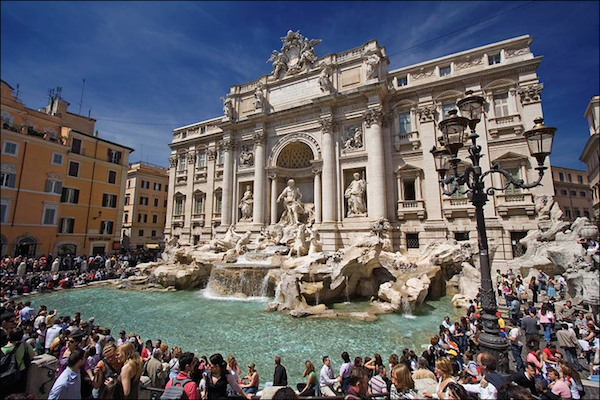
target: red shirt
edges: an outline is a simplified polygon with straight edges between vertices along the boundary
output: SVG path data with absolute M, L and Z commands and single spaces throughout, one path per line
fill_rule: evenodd
M 188 383 L 184 386 L 184 390 L 189 400 L 198 400 L 199 398 L 198 392 L 198 388 L 196 383 L 192 381 Z M 177 376 L 178 380 L 182 381 L 186 379 L 190 379 L 189 375 L 183 372 L 179 372 Z M 170 379 L 165 386 L 165 390 L 169 388 L 173 384 L 173 379 Z
M 555 361 L 554 355 L 547 347 L 542 350 L 547 356 L 549 361 Z

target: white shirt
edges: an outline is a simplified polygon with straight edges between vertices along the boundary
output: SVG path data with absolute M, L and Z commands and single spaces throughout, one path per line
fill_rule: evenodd
M 62 329 L 60 325 L 56 324 L 47 329 L 46 335 L 45 348 L 49 350 L 50 346 L 55 338 L 59 336 L 60 332 Z
M 328 386 L 331 387 L 337 382 L 334 378 L 333 372 L 331 368 L 324 364 L 321 369 L 320 374 L 320 382 L 319 380 L 320 387 Z
M 513 327 L 509 332 L 508 336 L 512 339 L 518 339 L 514 341 L 512 340 L 511 339 L 510 343 L 518 346 L 522 346 L 522 343 L 519 341 L 520 331 L 519 327 Z
M 479 384 L 464 384 L 463 387 L 469 392 L 478 394 L 481 400 L 496 400 L 498 392 L 495 386 L 488 382 L 487 386 L 484 388 Z

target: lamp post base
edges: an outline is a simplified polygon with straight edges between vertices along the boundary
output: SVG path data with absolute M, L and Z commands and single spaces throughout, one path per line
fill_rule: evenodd
M 498 372 L 507 373 L 509 372 L 509 360 L 508 356 L 509 344 L 507 339 L 501 336 L 498 329 L 498 318 L 492 314 L 485 313 L 482 317 L 484 330 L 479 337 L 479 346 L 480 352 L 486 352 L 492 355 L 497 361 L 498 366 L 497 368 Z M 491 332 L 487 331 L 489 327 L 493 327 Z

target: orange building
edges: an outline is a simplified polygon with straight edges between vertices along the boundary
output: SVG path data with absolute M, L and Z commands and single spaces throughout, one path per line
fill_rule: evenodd
M 126 189 L 122 231 L 123 245 L 127 244 L 130 249 L 139 249 L 144 248 L 154 250 L 164 247 L 164 238 L 163 234 L 166 218 L 169 176 L 166 168 L 143 162 L 131 163 L 128 173 Z
M 133 149 L 100 138 L 94 133 L 95 119 L 67 112 L 68 103 L 61 99 L 59 94 L 52 95 L 47 107 L 35 110 L 26 107 L 13 94 L 13 88 L 2 80 L 1 89 L 2 142 L 1 162 L 2 174 L 1 253 L 11 255 L 19 254 L 37 256 L 50 253 L 54 255 L 104 253 L 119 249 L 125 186 L 128 158 Z

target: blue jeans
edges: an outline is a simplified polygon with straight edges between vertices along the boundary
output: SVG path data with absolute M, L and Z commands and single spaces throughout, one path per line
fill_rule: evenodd
M 552 328 L 552 324 L 548 323 L 543 323 L 542 325 L 544 329 L 544 339 L 546 342 L 550 342 L 551 340 Z
M 521 356 L 522 352 L 522 346 L 514 345 L 516 344 L 511 344 L 511 348 L 512 354 L 516 364 L 518 372 L 523 371 L 524 371 L 524 366 L 523 361 Z

